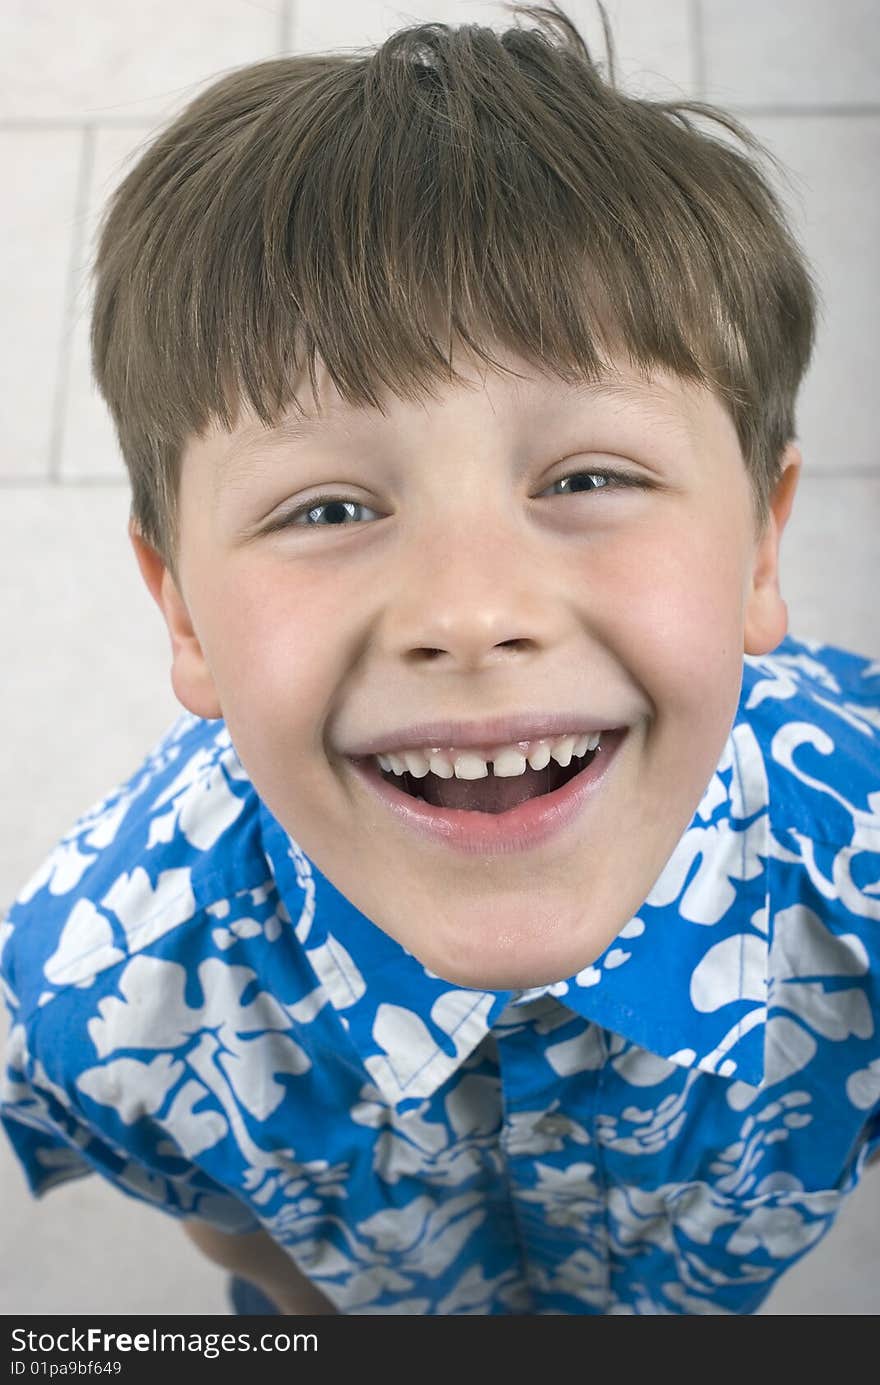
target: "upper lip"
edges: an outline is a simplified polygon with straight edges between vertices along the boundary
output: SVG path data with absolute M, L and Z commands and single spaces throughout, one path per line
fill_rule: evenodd
M 595 716 L 569 712 L 548 714 L 525 714 L 494 717 L 478 721 L 457 722 L 449 720 L 418 723 L 378 733 L 348 748 L 345 753 L 351 757 L 363 757 L 388 751 L 434 747 L 453 747 L 457 748 L 488 747 L 540 739 L 551 739 L 567 733 L 587 734 L 613 729 L 613 723 L 597 720 Z

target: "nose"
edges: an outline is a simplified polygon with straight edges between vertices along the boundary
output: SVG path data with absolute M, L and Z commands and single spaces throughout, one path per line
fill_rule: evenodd
M 522 533 L 496 525 L 490 532 L 472 523 L 465 530 L 459 525 L 453 535 L 447 525 L 441 538 L 437 533 L 413 546 L 397 576 L 396 594 L 385 607 L 384 634 L 385 651 L 411 668 L 434 665 L 439 669 L 473 672 L 509 662 L 513 656 L 533 655 L 550 648 L 564 636 L 567 608 L 560 575 L 546 552 L 524 542 Z

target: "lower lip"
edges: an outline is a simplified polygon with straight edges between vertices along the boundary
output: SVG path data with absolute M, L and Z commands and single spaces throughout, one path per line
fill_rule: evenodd
M 514 808 L 499 814 L 435 807 L 396 788 L 384 779 L 374 758 L 368 757 L 351 761 L 362 782 L 405 826 L 424 837 L 465 854 L 504 854 L 536 848 L 563 832 L 577 817 L 602 784 L 627 733 L 627 727 L 603 733 L 601 743 L 591 763 L 556 791 L 527 801 Z

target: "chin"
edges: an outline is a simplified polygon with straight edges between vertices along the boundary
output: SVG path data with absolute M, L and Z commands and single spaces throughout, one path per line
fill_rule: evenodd
M 450 984 L 470 989 L 499 991 L 526 990 L 563 981 L 589 967 L 602 953 L 625 922 L 597 915 L 585 919 L 581 902 L 562 899 L 522 908 L 505 899 L 493 900 L 489 906 L 472 907 L 436 918 L 431 933 L 386 929 L 432 973 Z
M 497 991 L 524 990 L 553 984 L 567 979 L 591 964 L 603 949 L 599 949 L 589 956 L 555 961 L 544 953 L 540 957 L 523 955 L 525 949 L 521 949 L 516 957 L 496 953 L 492 957 L 449 960 L 423 957 L 419 959 L 433 974 L 452 984 L 470 989 Z

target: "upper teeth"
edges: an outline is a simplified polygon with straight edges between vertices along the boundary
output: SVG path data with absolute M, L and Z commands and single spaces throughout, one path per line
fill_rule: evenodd
M 380 754 L 376 757 L 382 769 L 401 776 L 408 772 L 419 779 L 431 772 L 445 779 L 453 777 L 470 780 L 487 777 L 491 762 L 494 775 L 500 777 L 514 777 L 524 773 L 527 765 L 536 770 L 544 769 L 552 759 L 565 768 L 573 759 L 599 747 L 601 733 L 579 735 L 569 734 L 552 739 L 545 738 L 505 745 L 487 751 L 486 756 L 475 750 L 459 751 L 453 749 L 427 748 Z

